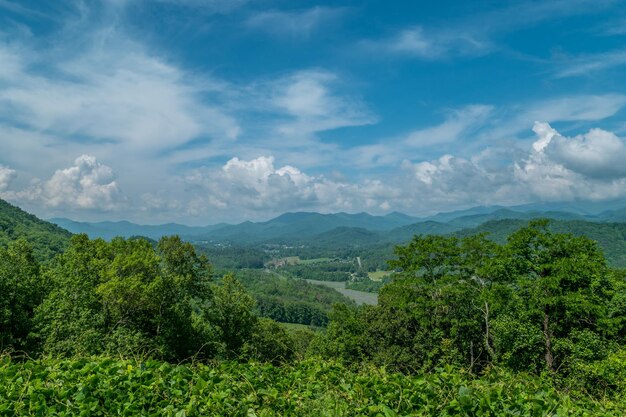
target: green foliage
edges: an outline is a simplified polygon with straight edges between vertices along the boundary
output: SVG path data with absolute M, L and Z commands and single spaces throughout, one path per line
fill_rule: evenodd
M 613 267 L 623 268 L 626 267 L 626 223 L 604 223 L 588 221 L 574 220 L 551 220 L 547 227 L 552 233 L 571 234 L 575 236 L 584 236 L 597 242 L 602 249 L 609 264 Z M 464 237 L 474 235 L 478 233 L 488 233 L 490 239 L 498 243 L 502 244 L 506 242 L 508 237 L 517 230 L 525 226 L 529 221 L 516 219 L 505 219 L 501 220 L 494 220 L 486 222 L 474 228 L 466 229 L 453 234 L 458 237 Z
M 256 248 L 248 247 L 230 247 L 218 246 L 202 243 L 194 243 L 198 252 L 205 255 L 211 260 L 212 264 L 216 270 L 225 271 L 229 271 L 248 268 L 259 269 L 263 268 L 265 263 L 269 260 L 269 256 L 264 252 Z
M 35 323 L 42 351 L 57 356 L 79 356 L 106 353 L 128 355 L 149 355 L 174 360 L 196 357 L 234 356 L 240 352 L 255 324 L 252 299 L 232 277 L 228 277 L 219 285 L 212 285 L 210 266 L 205 258 L 196 254 L 192 245 L 183 242 L 177 237 L 162 238 L 155 248 L 147 241 L 140 239 L 125 240 L 117 237 L 109 243 L 102 240 L 90 240 L 84 235 L 76 235 L 67 251 L 56 259 L 47 272 L 51 290 L 36 310 Z
M 0 348 L 16 354 L 20 350 L 37 359 L 14 363 L 9 355 L 0 356 L 0 415 L 372 415 L 466 415 L 471 416 L 624 415 L 623 397 L 626 393 L 626 271 L 610 270 L 599 244 L 586 237 L 554 231 L 561 226 L 538 220 L 507 234 L 506 242 L 496 243 L 483 234 L 468 236 L 417 236 L 406 245 L 395 248 L 392 279 L 380 288 L 379 305 L 357 307 L 332 289 L 316 286 L 295 277 L 312 277 L 329 286 L 373 286 L 365 271 L 380 269 L 376 255 L 368 265 L 362 252 L 310 260 L 273 270 L 243 270 L 213 282 L 211 264 L 191 246 L 172 236 L 153 243 L 142 239 L 89 240 L 85 235 L 73 236 L 66 250 L 52 260 L 40 263 L 41 252 L 24 238 L 0 247 Z M 294 329 L 258 315 L 288 322 L 328 327 L 324 330 Z M 251 359 L 279 365 L 227 362 L 236 359 L 240 361 Z M 134 362 L 97 358 L 102 356 L 135 358 Z M 192 363 L 180 367 L 153 360 Z M 209 366 L 196 360 L 222 360 Z M 356 256 L 365 264 L 357 267 Z
M 305 336 L 301 334 L 288 332 L 285 327 L 270 319 L 262 318 L 257 323 L 251 335 L 245 343 L 244 351 L 246 357 L 258 360 L 266 360 L 272 363 L 277 364 L 285 363 L 290 361 L 296 357 L 303 357 L 305 353 L 294 339 Z
M 620 416 L 626 414 L 626 407 L 619 397 L 594 401 L 585 396 L 562 391 L 546 380 L 536 377 L 493 371 L 479 378 L 474 378 L 466 372 L 450 367 L 439 368 L 430 374 L 402 375 L 369 366 L 359 370 L 345 368 L 337 363 L 314 360 L 278 367 L 268 364 L 222 362 L 217 364 L 172 365 L 155 361 L 137 362 L 95 358 L 72 360 L 33 360 L 25 362 L 12 362 L 7 356 L 0 358 L 0 415 L 13 416 L 54 415 L 104 416 L 108 415 L 191 416 L 469 416 Z
M 336 260 L 321 262 L 317 262 L 313 264 L 303 264 L 287 265 L 280 268 L 280 272 L 285 275 L 295 278 L 315 280 L 326 281 L 347 281 L 351 278 L 351 274 L 357 272 L 357 268 L 354 261 Z
M 0 247 L 5 247 L 11 242 L 19 239 L 23 239 L 29 243 L 33 249 L 33 253 L 36 259 L 40 261 L 49 260 L 57 254 L 62 252 L 66 248 L 71 236 L 69 232 L 53 224 L 43 221 L 32 215 L 0 199 Z
M 253 270 L 240 270 L 236 275 L 249 293 L 255 297 L 257 311 L 261 317 L 267 317 L 280 322 L 304 324 L 318 326 L 325 326 L 328 321 L 328 313 L 334 303 L 352 304 L 352 302 L 331 288 L 311 284 L 303 280 L 286 278 L 272 272 Z
M 43 286 L 40 280 L 40 267 L 35 257 L 31 246 L 25 240 L 21 239 L 9 244 L 7 249 L 0 247 L 0 351 L 9 347 L 20 350 L 27 349 L 28 345 L 27 340 L 32 324 L 35 307 L 40 303 L 43 296 Z
M 588 238 L 551 232 L 547 221 L 537 220 L 511 234 L 506 245 L 498 245 L 481 235 L 462 238 L 439 236 L 417 236 L 407 245 L 396 248 L 397 259 L 389 263 L 397 271 L 392 282 L 381 289 L 378 306 L 351 310 L 338 310 L 325 335 L 318 338 L 319 351 L 328 358 L 337 356 L 347 362 L 365 360 L 402 371 L 431 370 L 443 364 L 452 364 L 478 372 L 498 365 L 517 372 L 554 373 L 560 378 L 573 378 L 579 370 L 578 364 L 604 361 L 624 340 L 625 299 L 623 275 L 609 270 L 597 244 Z
M 212 301 L 212 308 L 207 311 L 209 321 L 217 327 L 220 337 L 220 339 L 224 346 L 225 352 L 228 356 L 235 356 L 240 352 L 246 341 L 251 337 L 254 328 L 257 324 L 257 317 L 253 314 L 254 300 L 245 290 L 241 284 L 235 279 L 233 275 L 229 274 L 223 278 L 220 286 L 215 287 L 214 292 L 214 297 Z

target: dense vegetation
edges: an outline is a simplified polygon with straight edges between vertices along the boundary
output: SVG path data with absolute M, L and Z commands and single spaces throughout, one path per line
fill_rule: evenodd
M 220 246 L 201 243 L 195 243 L 196 250 L 202 254 L 206 255 L 211 261 L 213 268 L 218 271 L 231 271 L 241 269 L 247 269 L 254 268 L 259 269 L 263 268 L 266 262 L 270 260 L 270 256 L 262 250 L 250 247 L 240 247 Z
M 462 370 L 446 367 L 425 375 L 406 375 L 390 373 L 376 367 L 348 368 L 334 362 L 308 361 L 278 367 L 270 364 L 221 362 L 216 364 L 173 365 L 149 360 L 143 362 L 97 358 L 69 360 L 33 360 L 25 362 L 13 362 L 6 356 L 0 359 L 0 415 L 15 416 L 50 415 L 58 416 L 77 415 L 94 416 L 135 415 L 180 417 L 212 416 L 460 416 L 622 416 L 626 411 L 624 402 L 573 396 L 557 389 L 548 380 L 525 374 L 515 374 L 494 370 L 478 378 Z
M 352 274 L 356 272 L 357 268 L 354 261 L 350 261 L 333 259 L 312 263 L 299 263 L 292 265 L 286 265 L 280 269 L 280 273 L 294 278 L 305 279 L 309 279 L 323 281 L 346 281 L 350 280 Z
M 64 250 L 69 240 L 71 234 L 65 230 L 48 222 L 43 221 L 32 215 L 0 199 L 0 247 L 6 247 L 8 243 L 21 238 L 25 240 L 32 246 L 35 257 L 41 261 L 50 258 Z
M 598 244 L 589 238 L 553 232 L 547 221 L 532 221 L 498 244 L 484 236 L 417 236 L 405 246 L 398 246 L 388 267 L 396 272 L 380 291 L 379 305 L 358 307 L 331 292 L 263 269 L 216 275 L 206 256 L 175 236 L 152 242 L 142 239 L 89 240 L 86 235 L 72 236 L 66 249 L 50 261 L 40 262 L 31 243 L 19 238 L 0 248 L 0 351 L 0 415 L 99 415 L 339 415 L 624 415 L 622 399 L 626 392 L 626 272 L 610 268 Z M 367 273 L 353 263 L 328 259 L 283 266 L 278 270 L 299 277 L 313 264 L 317 273 L 359 276 Z M 328 326 L 320 332 L 280 325 L 271 319 Z
M 597 242 L 605 255 L 610 266 L 622 268 L 626 267 L 626 223 L 603 223 L 575 220 L 570 221 L 556 220 L 551 220 L 548 226 L 549 230 L 554 233 L 570 233 L 576 236 L 585 236 Z M 507 239 L 513 232 L 527 224 L 525 220 L 511 219 L 503 219 L 486 222 L 476 227 L 457 232 L 454 235 L 458 237 L 469 236 L 481 233 L 488 233 L 488 238 L 498 243 L 505 243 Z
M 295 323 L 317 326 L 324 326 L 329 322 L 328 314 L 335 303 L 353 305 L 353 303 L 333 289 L 318 285 L 314 285 L 299 279 L 287 279 L 272 271 L 254 270 L 242 270 L 237 272 L 236 277 L 256 300 L 256 308 L 259 315 L 263 317 L 267 317 L 280 322 Z
M 478 373 L 496 367 L 510 371 L 552 375 L 568 386 L 603 393 L 618 388 L 623 375 L 624 339 L 626 335 L 626 283 L 622 272 L 609 269 L 596 243 L 588 238 L 549 232 L 546 222 L 537 221 L 513 233 L 505 245 L 498 245 L 481 235 L 464 238 L 433 236 L 416 236 L 409 245 L 396 248 L 398 258 L 390 264 L 401 271 L 381 291 L 378 306 L 367 306 L 359 309 L 337 306 L 325 337 L 315 341 L 315 349 L 330 358 L 342 358 L 345 362 L 366 361 L 404 372 L 427 371 L 446 364 L 452 364 Z
M 89 240 L 84 234 L 72 237 L 69 248 L 47 265 L 39 265 L 26 241 L 19 240 L 0 250 L 0 350 L 9 348 L 28 352 L 31 356 L 39 353 L 56 357 L 69 357 L 91 355 L 146 355 L 157 358 L 179 361 L 189 358 L 212 358 L 259 357 L 270 360 L 281 360 L 293 357 L 297 344 L 284 329 L 270 321 L 259 319 L 254 312 L 254 300 L 232 275 L 227 275 L 217 284 L 212 282 L 211 269 L 207 259 L 195 252 L 193 246 L 175 237 L 161 239 L 156 247 L 142 239 Z M 267 346 L 267 340 L 272 340 L 271 346 Z

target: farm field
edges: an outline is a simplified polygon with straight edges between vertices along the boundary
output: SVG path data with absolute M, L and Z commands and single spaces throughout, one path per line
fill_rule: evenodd
M 378 294 L 374 293 L 367 292 L 349 289 L 345 288 L 345 282 L 341 281 L 323 281 L 319 280 L 307 279 L 306 281 L 312 284 L 321 285 L 334 289 L 345 296 L 355 301 L 359 305 L 365 304 L 368 305 L 376 305 L 378 302 Z
M 318 263 L 329 262 L 333 260 L 333 258 L 325 257 L 321 258 L 303 259 L 299 258 L 301 257 L 296 257 L 298 258 L 298 262 L 296 263 L 307 265 L 314 264 Z
M 376 281 L 380 281 L 385 277 L 390 275 L 392 271 L 390 271 L 377 270 L 372 272 L 368 272 L 368 276 L 370 280 Z

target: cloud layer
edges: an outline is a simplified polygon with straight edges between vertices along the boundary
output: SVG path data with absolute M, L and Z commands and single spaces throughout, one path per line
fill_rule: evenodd
M 172 221 L 203 223 L 265 218 L 289 210 L 403 212 L 418 214 L 482 204 L 509 204 L 562 199 L 606 199 L 625 196 L 624 116 L 626 105 L 622 79 L 612 70 L 626 63 L 616 29 L 623 20 L 610 0 L 521 1 L 508 4 L 483 4 L 470 8 L 434 8 L 424 15 L 408 2 L 391 11 L 384 2 L 307 5 L 241 0 L 97 0 L 92 2 L 72 1 L 60 5 L 0 1 L 0 196 L 26 206 L 40 216 L 67 215 L 87 220 L 121 218 L 151 222 Z M 604 15 L 586 30 L 569 31 L 566 27 L 594 14 Z
M 248 160 L 233 158 L 218 169 L 203 168 L 193 171 L 184 179 L 187 189 L 195 196 L 189 203 L 190 214 L 200 215 L 204 212 L 238 210 L 244 216 L 256 218 L 291 210 L 348 211 L 366 210 L 377 213 L 400 210 L 412 213 L 422 213 L 481 204 L 519 204 L 534 201 L 554 201 L 580 199 L 599 200 L 626 196 L 626 171 L 620 163 L 626 153 L 626 142 L 612 133 L 594 128 L 585 134 L 569 137 L 560 134 L 548 124 L 537 122 L 534 127 L 536 138 L 528 151 L 511 153 L 490 150 L 481 152 L 468 159 L 447 154 L 434 160 L 413 163 L 405 160 L 394 174 L 385 178 L 370 178 L 357 182 L 346 179 L 307 174 L 297 167 L 287 165 L 277 168 L 274 158 L 264 156 Z
M 1 192 L 7 189 L 14 178 L 16 173 L 15 170 L 13 170 L 7 167 L 0 165 L 0 192 Z
M 25 189 L 14 191 L 8 191 L 1 196 L 27 204 L 34 204 L 53 209 L 66 210 L 70 211 L 75 210 L 110 211 L 122 208 L 125 198 L 122 194 L 116 181 L 114 172 L 111 168 L 97 161 L 95 157 L 87 155 L 82 155 L 75 160 L 72 166 L 58 170 L 47 180 L 37 181 Z M 0 185 L 2 181 L 2 170 L 0 170 Z

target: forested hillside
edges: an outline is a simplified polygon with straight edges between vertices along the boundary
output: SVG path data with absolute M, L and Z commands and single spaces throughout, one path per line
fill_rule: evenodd
M 575 220 L 571 221 L 551 220 L 548 226 L 550 230 L 556 233 L 570 233 L 577 236 L 585 236 L 598 242 L 608 261 L 612 266 L 621 268 L 626 267 L 626 223 L 603 223 Z M 528 222 L 516 219 L 506 219 L 486 222 L 477 227 L 457 232 L 453 234 L 460 237 L 469 236 L 480 233 L 488 233 L 488 238 L 499 243 L 505 243 L 508 236 Z
M 35 256 L 40 260 L 46 260 L 63 251 L 67 245 L 71 234 L 67 231 L 53 224 L 43 221 L 32 215 L 0 199 L 0 246 L 6 246 L 10 242 L 19 239 L 24 239 L 32 245 Z
M 0 357 L 0 412 L 7 415 L 111 413 L 177 415 L 507 415 L 624 415 L 626 388 L 626 273 L 610 267 L 597 243 L 587 237 L 557 232 L 559 224 L 542 220 L 520 225 L 501 244 L 478 233 L 459 236 L 420 235 L 396 249 L 389 265 L 395 272 L 381 290 L 378 305 L 357 306 L 332 292 L 289 277 L 306 274 L 307 266 L 315 265 L 319 273 L 352 274 L 356 265 L 331 258 L 288 264 L 280 271 L 248 270 L 216 274 L 208 257 L 177 237 L 163 237 L 156 243 L 141 239 L 90 240 L 86 235 L 73 235 L 66 249 L 50 262 L 40 262 L 26 240 L 14 240 L 0 250 Z M 271 319 L 323 327 L 315 332 L 303 326 L 285 326 Z

